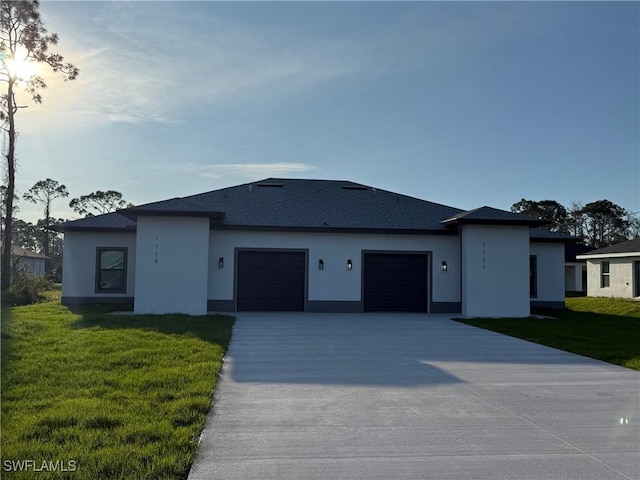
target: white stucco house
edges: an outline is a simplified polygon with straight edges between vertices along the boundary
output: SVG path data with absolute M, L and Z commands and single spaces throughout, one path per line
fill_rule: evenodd
M 585 254 L 595 249 L 593 247 L 576 241 L 577 242 L 567 242 L 565 245 L 565 292 L 567 296 L 583 296 L 587 294 L 587 264 L 586 260 L 577 258 L 578 255 Z
M 636 298 L 640 297 L 640 238 L 595 250 L 576 257 L 587 262 L 587 295 L 594 297 L 609 297 Z
M 364 312 L 373 311 L 453 312 L 468 316 L 529 316 L 531 306 L 564 307 L 564 243 L 569 237 L 540 229 L 540 219 L 487 207 L 467 211 L 347 181 L 282 179 L 270 179 L 129 208 L 113 213 L 60 224 L 53 228 L 65 234 L 62 297 L 63 304 L 114 303 L 133 309 L 135 313 L 182 313 L 198 315 L 211 311 L 225 312 L 246 311 Z

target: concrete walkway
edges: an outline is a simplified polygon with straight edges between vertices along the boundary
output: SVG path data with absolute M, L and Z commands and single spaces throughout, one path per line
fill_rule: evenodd
M 189 480 L 275 479 L 308 480 L 494 479 L 545 480 L 636 479 L 640 477 L 640 374 L 634 371 L 456 323 L 441 315 L 385 314 L 240 314 L 222 372 L 222 376 Z

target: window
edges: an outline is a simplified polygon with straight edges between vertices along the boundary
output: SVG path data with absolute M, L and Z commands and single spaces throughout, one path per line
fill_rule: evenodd
M 537 298 L 537 257 L 531 254 L 529 264 L 529 271 L 530 293 L 530 298 Z
M 601 288 L 606 288 L 610 286 L 610 264 L 608 261 L 604 261 L 602 262 L 601 263 Z
M 96 293 L 126 293 L 126 282 L 127 248 L 104 248 L 98 247 L 97 252 L 96 285 Z

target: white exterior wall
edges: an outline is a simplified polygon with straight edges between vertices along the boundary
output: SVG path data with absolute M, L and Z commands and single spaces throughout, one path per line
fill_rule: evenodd
M 65 232 L 64 240 L 62 297 L 94 297 L 98 298 L 107 297 L 134 297 L 136 253 L 136 236 L 134 232 L 129 233 L 89 232 Z M 98 247 L 108 247 L 127 248 L 127 276 L 125 293 L 95 293 L 97 251 Z
M 573 292 L 582 292 L 582 272 L 586 270 L 586 263 L 578 262 L 569 262 L 565 264 L 565 290 Z
M 554 243 L 532 242 L 530 245 L 530 255 L 535 255 L 537 259 L 537 295 L 530 300 L 541 302 L 564 302 L 565 296 L 564 243 Z
M 209 254 L 209 218 L 160 217 L 142 216 L 137 219 L 137 246 L 134 311 L 137 314 L 150 314 L 183 313 L 193 315 L 204 315 L 207 311 L 208 262 Z
M 462 245 L 462 315 L 473 317 L 521 317 L 530 315 L 529 276 L 529 226 L 463 225 L 461 229 Z
M 597 297 L 610 297 L 633 298 L 634 288 L 634 261 L 640 261 L 640 255 L 635 257 L 587 259 L 587 292 L 588 296 Z M 608 260 L 610 264 L 610 287 L 601 288 L 601 263 Z
M 234 300 L 234 248 L 253 248 L 308 249 L 308 301 L 361 301 L 362 250 L 413 251 L 432 251 L 432 302 L 460 302 L 460 283 L 459 236 L 440 236 L 310 233 L 231 231 L 215 231 L 211 231 L 208 299 L 213 300 Z M 448 271 L 443 273 L 440 268 L 442 261 L 447 261 Z M 352 259 L 353 267 L 352 271 L 346 270 L 346 261 Z M 324 260 L 324 270 L 318 270 L 318 259 Z M 224 268 L 218 268 L 218 259 L 224 257 Z

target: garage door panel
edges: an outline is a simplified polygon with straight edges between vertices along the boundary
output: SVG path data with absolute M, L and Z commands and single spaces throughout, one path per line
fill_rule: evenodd
M 364 254 L 364 270 L 363 274 L 364 306 L 365 311 L 427 312 L 427 290 L 428 258 L 427 254 L 377 253 Z
M 237 307 L 239 311 L 304 311 L 306 265 L 306 256 L 304 252 L 281 251 L 238 251 L 237 280 Z

